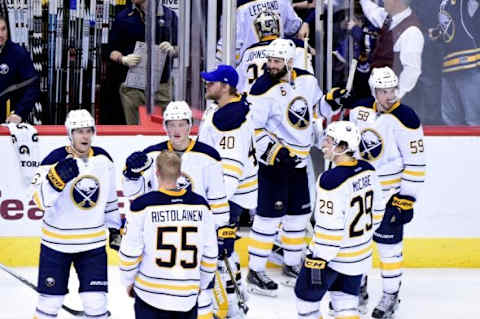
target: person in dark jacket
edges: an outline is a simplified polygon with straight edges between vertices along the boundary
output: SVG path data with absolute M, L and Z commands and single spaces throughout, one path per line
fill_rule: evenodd
M 125 78 L 129 68 L 136 66 L 141 61 L 142 57 L 134 52 L 136 41 L 145 42 L 145 23 L 147 3 L 148 0 L 133 0 L 134 7 L 129 7 L 121 11 L 117 16 L 110 32 L 110 41 L 109 45 L 110 56 L 110 60 L 120 64 L 123 72 L 122 76 Z M 159 45 L 160 50 L 166 52 L 167 57 L 160 81 L 159 89 L 155 93 L 155 104 L 165 108 L 172 98 L 171 93 L 170 71 L 170 66 L 172 58 L 178 55 L 177 40 L 178 19 L 175 13 L 171 10 L 163 5 L 158 5 L 157 10 L 157 25 L 156 30 L 155 43 Z M 127 87 L 123 83 L 119 90 L 127 124 L 138 124 L 138 106 L 146 103 L 144 91 L 134 88 Z
M 7 122 L 19 123 L 25 120 L 33 108 L 40 95 L 39 77 L 34 68 L 29 52 L 21 46 L 9 40 L 8 35 L 7 22 L 4 17 L 0 16 L 0 123 Z

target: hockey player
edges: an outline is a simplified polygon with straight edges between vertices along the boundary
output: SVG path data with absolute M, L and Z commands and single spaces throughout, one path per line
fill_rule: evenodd
M 236 88 L 238 81 L 238 75 L 233 67 L 226 65 L 219 65 L 217 69 L 211 72 L 202 72 L 201 76 L 206 82 L 206 98 L 216 101 L 205 113 L 198 137 L 198 140 L 215 148 L 219 153 L 221 158 L 226 188 L 226 193 L 230 207 L 230 224 L 238 226 L 240 216 L 243 210 L 256 208 L 257 200 L 257 163 L 255 155 L 253 140 L 254 131 L 251 119 L 250 107 L 245 97 L 238 94 Z M 236 280 L 240 284 L 239 259 L 234 252 L 229 260 L 234 272 L 238 274 Z M 236 297 L 232 286 L 227 288 L 229 304 L 234 306 Z M 222 275 L 228 277 L 226 269 L 219 263 L 219 270 Z M 229 308 L 229 316 L 235 317 L 239 314 L 230 314 L 231 309 L 234 313 L 239 309 Z
M 172 318 L 185 319 L 197 319 L 197 298 L 201 300 L 208 285 L 212 281 L 216 268 L 218 250 L 216 240 L 215 223 L 206 200 L 188 188 L 178 188 L 178 180 L 181 176 L 181 159 L 175 152 L 164 149 L 156 156 L 155 163 L 158 189 L 139 196 L 130 204 L 130 210 L 127 214 L 127 231 L 120 247 L 120 266 L 122 282 L 126 285 L 128 295 L 135 298 L 135 318 L 140 319 Z
M 8 36 L 7 21 L 0 15 L 0 123 L 6 122 L 19 123 L 26 120 L 33 108 L 40 94 L 40 83 L 37 72 L 35 70 L 29 53 L 21 46 L 11 41 Z
M 262 11 L 257 17 L 254 22 L 255 28 L 261 40 L 253 44 L 244 51 L 239 64 L 236 69 L 239 75 L 239 83 L 237 87 L 238 91 L 243 92 L 249 92 L 254 81 L 259 77 L 263 75 L 267 60 L 266 53 L 269 44 L 280 36 L 280 19 L 276 14 L 269 11 Z M 294 67 L 307 70 L 308 72 L 313 73 L 313 68 L 311 60 L 311 55 L 305 47 L 305 41 L 293 38 L 296 48 L 296 55 L 294 61 Z
M 284 248 L 284 274 L 292 279 L 286 283 L 292 285 L 300 269 L 301 254 L 304 247 L 304 238 L 306 225 L 310 218 L 311 210 L 305 160 L 309 153 L 314 140 L 313 109 L 321 97 L 321 91 L 315 77 L 306 71 L 293 68 L 293 62 L 295 55 L 295 45 L 292 40 L 278 39 L 269 44 L 268 53 L 267 72 L 255 82 L 250 92 L 249 100 L 252 106 L 252 116 L 255 127 L 257 154 L 260 164 L 258 176 L 259 182 L 259 198 L 257 210 L 250 234 L 249 259 L 249 273 L 247 279 L 251 292 L 275 296 L 278 288 L 277 284 L 268 277 L 265 272 L 267 258 L 270 254 L 277 228 L 283 215 L 281 240 Z
M 87 110 L 73 110 L 68 113 L 65 124 L 71 144 L 54 150 L 42 161 L 39 173 L 35 177 L 33 183 L 35 188 L 34 199 L 39 208 L 45 211 L 41 231 L 41 243 L 38 282 L 39 299 L 34 318 L 40 319 L 56 317 L 68 290 L 68 280 L 72 263 L 76 270 L 80 284 L 79 289 L 86 317 L 107 318 L 107 255 L 105 249 L 107 237 L 106 228 L 110 229 L 109 242 L 111 248 L 118 250 L 121 238 L 120 231 L 121 223 L 116 192 L 115 169 L 112 158 L 103 148 L 90 146 L 95 133 L 95 124 L 93 118 Z
M 394 72 L 388 67 L 382 68 L 374 68 L 369 79 L 369 84 L 374 98 L 357 102 L 346 107 L 351 108 L 347 117 L 358 126 L 361 131 L 361 141 L 358 154 L 360 158 L 368 161 L 375 167 L 387 202 L 385 212 L 385 216 L 380 227 L 374 232 L 374 240 L 377 244 L 381 262 L 380 266 L 383 280 L 383 297 L 372 313 L 372 318 L 390 318 L 400 302 L 398 296 L 400 288 L 402 273 L 401 265 L 403 258 L 403 227 L 413 219 L 413 206 L 423 185 L 425 177 L 425 150 L 422 125 L 418 117 L 412 108 L 399 102 L 397 93 L 398 79 Z M 342 97 L 346 91 L 337 89 L 327 94 L 321 103 L 321 112 L 324 117 L 330 120 L 339 110 L 342 105 Z M 362 288 L 362 298 L 359 305 L 366 305 L 366 281 Z
M 326 159 L 332 161 L 335 167 L 322 173 L 318 179 L 315 215 L 316 224 L 314 237 L 309 246 L 309 253 L 306 257 L 295 286 L 295 294 L 297 298 L 297 306 L 298 318 L 307 319 L 322 318 L 320 311 L 320 301 L 329 289 L 336 318 L 345 318 L 360 319 L 357 307 L 362 274 L 367 272 L 371 267 L 371 259 L 373 248 L 372 238 L 374 229 L 380 225 L 385 206 L 380 185 L 374 167 L 364 160 L 356 160 L 353 155 L 358 149 L 361 134 L 355 124 L 347 121 L 338 121 L 332 123 L 327 127 L 322 145 L 322 151 Z
M 266 11 L 270 12 L 278 16 L 280 20 L 280 36 L 297 37 L 302 40 L 308 36 L 309 29 L 307 23 L 303 23 L 294 10 L 290 1 L 286 0 L 237 0 L 236 21 L 236 63 L 238 64 L 245 50 L 253 44 L 260 41 L 261 37 L 257 32 L 254 26 L 254 21 L 259 14 Z M 220 39 L 217 46 L 217 60 L 221 61 L 222 53 L 222 39 Z
M 163 115 L 164 121 L 164 127 L 169 137 L 167 141 L 153 145 L 140 152 L 134 152 L 127 158 L 124 172 L 123 187 L 125 195 L 131 198 L 137 197 L 143 193 L 158 189 L 157 180 L 155 173 L 156 167 L 152 164 L 157 155 L 164 150 L 174 150 L 182 159 L 182 174 L 178 180 L 178 187 L 187 188 L 206 198 L 212 210 L 219 237 L 219 254 L 222 260 L 225 253 L 230 256 L 233 250 L 234 238 L 234 227 L 229 227 L 229 205 L 227 199 L 220 156 L 216 150 L 210 146 L 199 141 L 195 141 L 189 137 L 192 125 L 192 113 L 188 104 L 184 101 L 175 101 L 169 103 Z M 212 311 L 211 307 L 208 303 L 200 305 L 199 312 L 207 314 Z

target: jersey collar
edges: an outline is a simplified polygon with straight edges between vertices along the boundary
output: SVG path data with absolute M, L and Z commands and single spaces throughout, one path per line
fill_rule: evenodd
M 80 157 L 77 151 L 70 145 L 65 147 L 67 148 L 66 149 L 67 153 L 73 155 L 75 157 Z M 89 158 L 94 156 L 94 152 L 92 148 L 90 148 L 88 152 L 88 156 Z
M 394 111 L 395 109 L 399 107 L 401 103 L 400 100 L 396 102 L 395 102 L 390 109 L 384 112 L 385 113 L 390 113 Z M 377 102 L 375 101 L 373 105 L 373 110 L 376 112 L 378 112 L 377 107 Z
M 352 161 L 347 161 L 339 162 L 339 163 L 335 165 L 338 166 L 355 166 L 359 163 L 358 162 L 356 159 Z
M 158 191 L 170 196 L 175 196 L 177 197 L 182 196 L 186 193 L 186 189 L 174 190 L 168 190 L 164 188 L 160 188 Z
M 297 74 L 295 70 L 293 69 L 292 68 L 291 75 L 291 81 L 295 81 L 297 77 Z M 280 80 L 280 82 L 283 82 L 286 83 L 290 81 Z
M 190 142 L 186 149 L 183 151 L 181 152 L 187 152 L 192 150 L 196 142 L 194 139 L 190 139 Z M 168 140 L 167 145 L 168 150 L 171 151 L 176 151 L 173 147 L 170 140 Z
M 229 100 L 226 104 L 237 102 L 241 101 L 242 96 L 240 94 L 236 94 L 234 97 Z

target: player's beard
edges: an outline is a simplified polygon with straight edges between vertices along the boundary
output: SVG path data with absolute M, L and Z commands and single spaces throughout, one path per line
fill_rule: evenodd
M 270 75 L 273 79 L 279 80 L 283 78 L 287 73 L 288 71 L 286 65 L 283 68 L 277 72 L 273 73 L 272 74 L 272 69 L 267 67 L 267 70 Z

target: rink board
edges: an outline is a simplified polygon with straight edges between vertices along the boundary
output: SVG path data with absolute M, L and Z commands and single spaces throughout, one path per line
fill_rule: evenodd
M 480 214 L 478 214 L 478 182 L 480 178 L 480 169 L 478 169 L 478 159 L 480 155 L 480 129 L 447 128 L 426 128 L 425 146 L 428 166 L 425 186 L 415 207 L 415 216 L 412 222 L 407 225 L 405 233 L 405 267 L 480 267 Z M 36 209 L 30 199 L 24 198 L 26 193 L 10 138 L 5 128 L 0 128 L 0 146 L 2 150 L 2 164 L 0 168 L 0 262 L 10 266 L 35 266 L 38 262 L 39 236 L 42 213 Z M 94 144 L 105 148 L 116 162 L 118 191 L 122 211 L 126 206 L 127 202 L 120 189 L 121 170 L 128 155 L 132 152 L 163 140 L 160 130 L 146 130 L 105 127 L 98 127 L 98 135 L 95 140 Z M 40 128 L 40 145 L 42 158 L 53 149 L 67 143 L 64 128 Z M 247 257 L 247 239 L 242 239 L 236 245 L 245 266 Z M 115 264 L 118 260 L 115 252 L 110 257 L 110 263 Z

